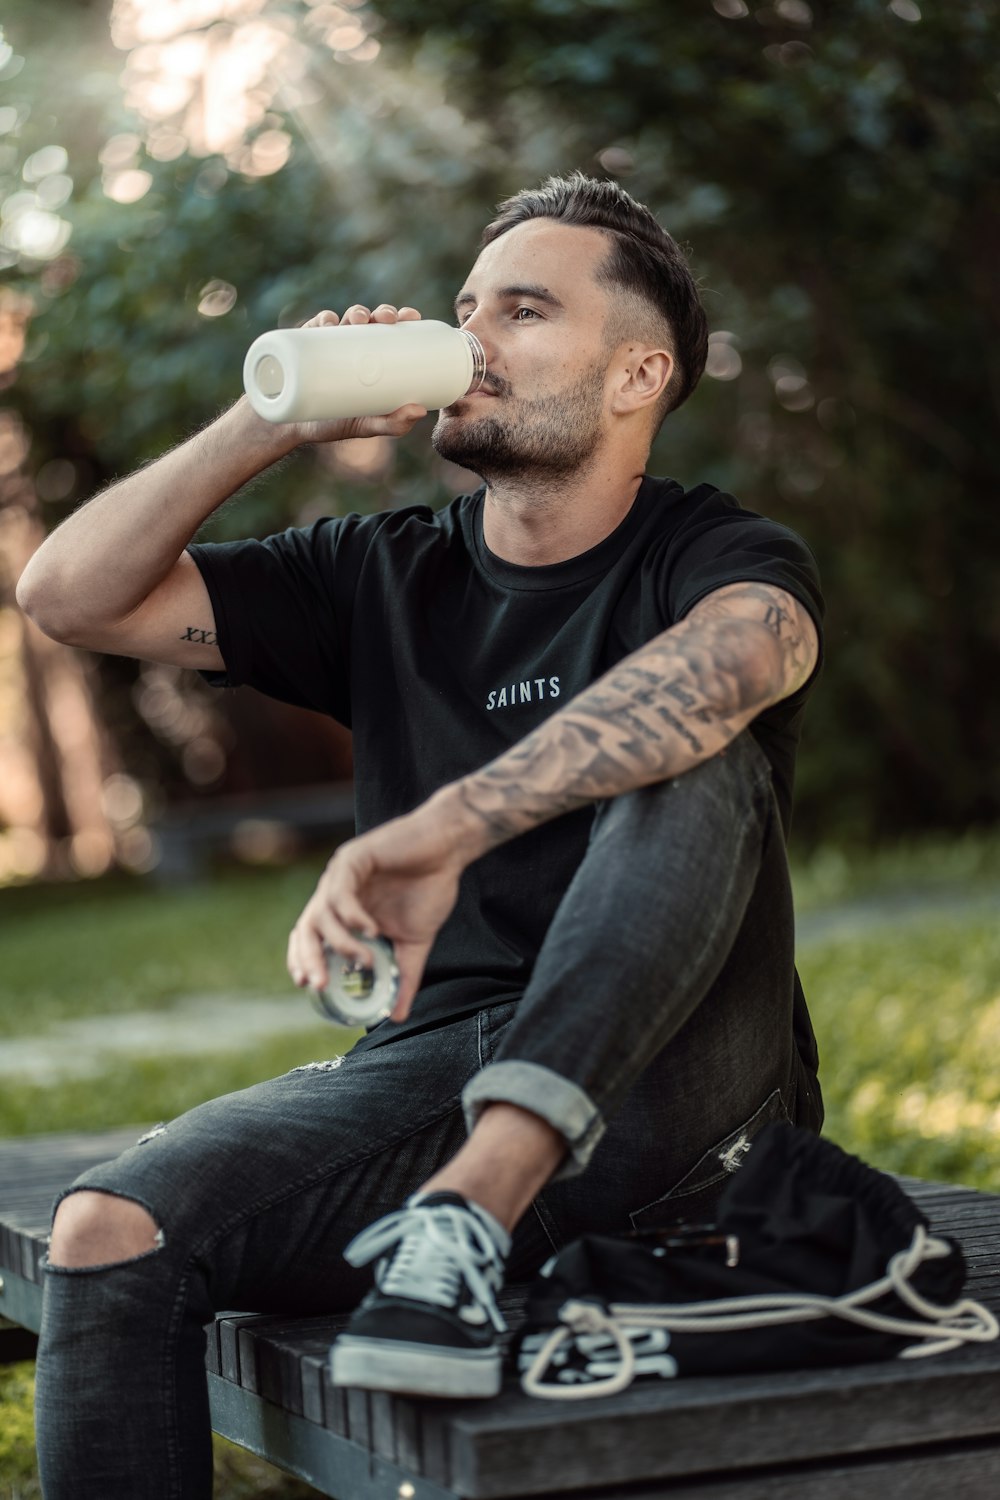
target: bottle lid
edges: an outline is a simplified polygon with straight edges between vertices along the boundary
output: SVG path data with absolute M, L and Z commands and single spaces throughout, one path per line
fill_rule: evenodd
M 349 1026 L 370 1026 L 390 1016 L 398 997 L 400 974 L 391 940 L 380 935 L 374 939 L 355 933 L 372 953 L 374 966 L 370 968 L 362 964 L 349 962 L 326 945 L 324 950 L 329 974 L 327 985 L 314 991 L 317 1006 L 327 1019 Z
M 274 399 L 279 396 L 284 388 L 285 376 L 283 367 L 279 360 L 272 354 L 266 354 L 257 361 L 254 371 L 254 376 L 257 388 L 263 396 Z
M 473 377 L 466 394 L 470 394 L 480 388 L 485 377 L 487 366 L 485 353 L 481 344 L 475 334 L 468 330 L 462 328 L 460 331 L 469 343 L 473 359 Z

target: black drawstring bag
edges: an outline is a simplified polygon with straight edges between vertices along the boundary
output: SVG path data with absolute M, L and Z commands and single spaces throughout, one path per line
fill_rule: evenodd
M 779 1122 L 763 1128 L 720 1199 L 716 1224 L 705 1229 L 645 1231 L 619 1236 L 588 1234 L 573 1242 L 543 1267 L 530 1290 L 526 1325 L 515 1346 L 525 1392 L 560 1400 L 612 1393 L 644 1374 L 665 1377 L 803 1368 L 942 1352 L 964 1342 L 995 1339 L 1000 1328 L 987 1308 L 959 1297 L 965 1282 L 964 1256 L 954 1239 L 930 1235 L 928 1221 L 895 1181 L 807 1131 Z

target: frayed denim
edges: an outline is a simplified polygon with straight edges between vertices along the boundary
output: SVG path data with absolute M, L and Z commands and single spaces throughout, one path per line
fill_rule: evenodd
M 211 1493 L 211 1450 L 204 1365 L 206 1324 L 218 1309 L 313 1314 L 351 1309 L 370 1285 L 371 1269 L 351 1269 L 340 1253 L 354 1234 L 399 1205 L 460 1148 L 481 1110 L 493 1102 L 517 1103 L 547 1119 L 567 1140 L 567 1159 L 515 1230 L 508 1274 L 527 1278 L 553 1251 L 581 1232 L 709 1219 L 719 1193 L 761 1125 L 780 1117 L 818 1130 L 823 1115 L 809 1045 L 803 1060 L 796 1045 L 792 907 L 782 832 L 766 759 L 747 733 L 720 755 L 683 776 L 598 805 L 589 848 L 555 915 L 523 998 L 340 1058 L 312 1065 L 198 1107 L 72 1184 L 127 1197 L 145 1206 L 160 1230 L 157 1248 L 124 1264 L 71 1269 L 48 1265 L 36 1387 L 38 1448 L 45 1500 L 207 1500 Z

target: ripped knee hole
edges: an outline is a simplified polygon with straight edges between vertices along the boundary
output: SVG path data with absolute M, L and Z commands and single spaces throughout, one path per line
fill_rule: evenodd
M 70 1193 L 58 1206 L 49 1243 L 48 1262 L 52 1267 L 68 1269 L 123 1264 L 160 1249 L 164 1246 L 163 1230 L 144 1206 L 132 1199 L 93 1189 L 78 1189 Z

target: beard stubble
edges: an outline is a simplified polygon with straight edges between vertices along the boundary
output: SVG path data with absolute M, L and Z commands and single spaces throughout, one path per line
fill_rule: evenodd
M 464 422 L 441 413 L 433 431 L 431 444 L 442 457 L 479 475 L 488 484 L 506 480 L 537 478 L 540 487 L 586 469 L 600 442 L 604 365 L 596 363 L 567 388 L 548 396 L 523 399 L 514 397 L 508 381 L 487 376 L 488 388 L 494 391 L 498 409 Z

